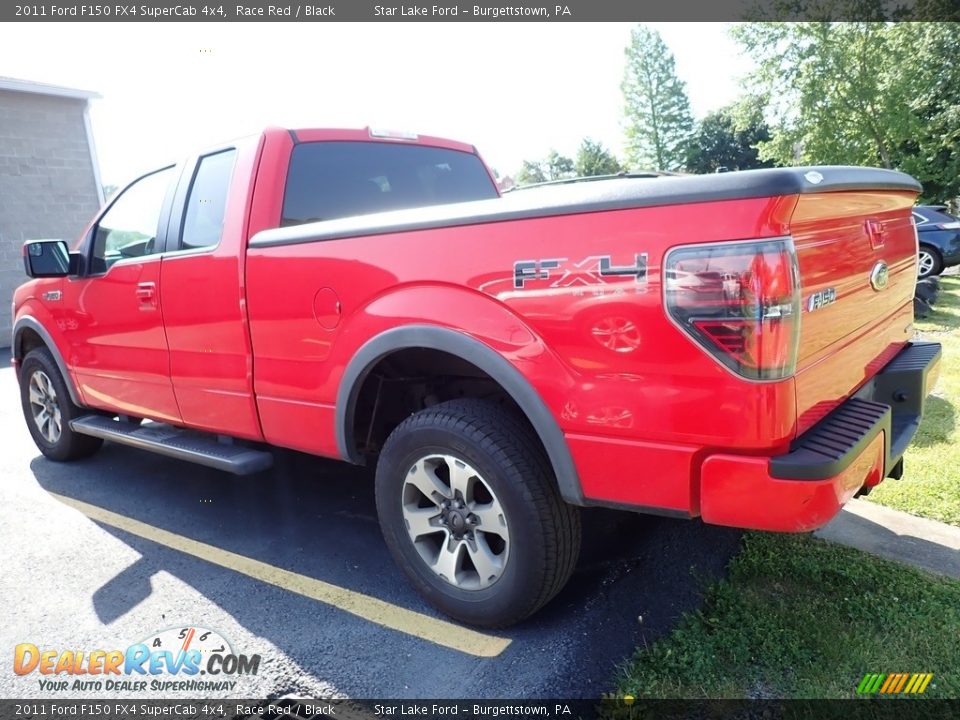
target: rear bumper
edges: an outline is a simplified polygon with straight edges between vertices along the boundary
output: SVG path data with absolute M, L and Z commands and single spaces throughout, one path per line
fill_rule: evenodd
M 902 475 L 902 456 L 917 431 L 927 395 L 934 385 L 939 373 L 941 346 L 936 343 L 915 343 L 906 347 L 854 395 L 796 440 L 787 454 L 771 457 L 750 457 L 722 454 L 708 456 L 701 466 L 700 509 L 704 522 L 767 530 L 803 532 L 825 525 L 860 488 L 878 484 L 883 478 Z

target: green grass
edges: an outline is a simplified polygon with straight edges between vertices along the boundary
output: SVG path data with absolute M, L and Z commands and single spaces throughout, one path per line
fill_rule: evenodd
M 901 481 L 887 480 L 868 496 L 869 500 L 913 514 L 960 526 L 960 420 L 957 416 L 960 405 L 960 276 L 944 276 L 942 280 L 942 291 L 934 312 L 928 319 L 916 323 L 919 339 L 941 342 L 943 346 L 940 378 L 932 396 L 928 398 L 922 423 L 912 444 L 905 455 L 905 475 Z
M 923 697 L 960 698 L 960 583 L 879 559 L 852 549 L 830 545 L 809 535 L 746 534 L 743 549 L 731 563 L 728 578 L 708 589 L 702 610 L 685 617 L 671 635 L 639 653 L 619 672 L 618 693 L 641 698 L 851 698 L 865 673 L 930 672 L 935 676 Z M 905 458 L 904 480 L 886 480 L 869 497 L 870 501 L 960 526 L 960 430 L 956 411 L 960 405 L 960 276 L 943 277 L 941 297 L 929 319 L 915 323 L 919 338 L 943 343 L 940 380 L 927 404 L 924 420 Z
M 923 697 L 960 698 L 960 582 L 941 578 L 802 535 L 746 534 L 743 549 L 731 564 L 728 578 L 709 589 L 702 610 L 685 617 L 671 635 L 639 653 L 620 673 L 617 692 L 640 698 L 852 698 L 865 672 L 934 672 L 934 677 Z

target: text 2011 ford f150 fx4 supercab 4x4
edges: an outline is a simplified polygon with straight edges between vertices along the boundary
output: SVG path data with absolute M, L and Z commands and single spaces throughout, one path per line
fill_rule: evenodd
M 848 499 L 903 471 L 903 458 L 939 368 L 940 345 L 910 342 L 918 240 L 910 212 L 920 185 L 897 171 L 842 167 L 769 169 L 707 176 L 613 179 L 521 190 L 502 197 L 474 147 L 450 141 L 369 131 L 269 129 L 258 136 L 217 147 L 141 177 L 116 195 L 72 246 L 60 241 L 27 241 L 23 257 L 30 280 L 15 292 L 13 350 L 26 422 L 42 454 L 60 462 L 90 455 L 107 439 L 241 474 L 265 470 L 272 445 L 376 467 L 376 503 L 384 537 L 397 562 L 424 598 L 458 620 L 499 627 L 527 618 L 560 590 L 572 572 L 580 546 L 579 506 L 593 505 L 702 518 L 704 522 L 777 531 L 806 531 L 828 522 Z

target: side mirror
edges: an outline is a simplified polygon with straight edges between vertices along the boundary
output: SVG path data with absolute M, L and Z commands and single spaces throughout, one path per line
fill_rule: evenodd
M 30 240 L 24 244 L 23 253 L 25 272 L 29 277 L 34 278 L 64 277 L 79 274 L 80 258 L 80 253 L 71 253 L 66 242 L 62 240 Z

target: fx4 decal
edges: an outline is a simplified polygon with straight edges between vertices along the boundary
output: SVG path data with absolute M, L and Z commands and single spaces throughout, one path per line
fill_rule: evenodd
M 590 256 L 579 261 L 572 261 L 566 258 L 551 258 L 536 260 L 522 260 L 514 262 L 513 273 L 513 285 L 515 289 L 523 289 L 528 282 L 554 280 L 546 287 L 555 288 L 578 287 L 587 287 L 607 284 L 609 278 L 633 278 L 636 283 L 645 283 L 647 278 L 647 253 L 639 253 L 634 256 L 633 265 L 614 265 L 610 255 Z

